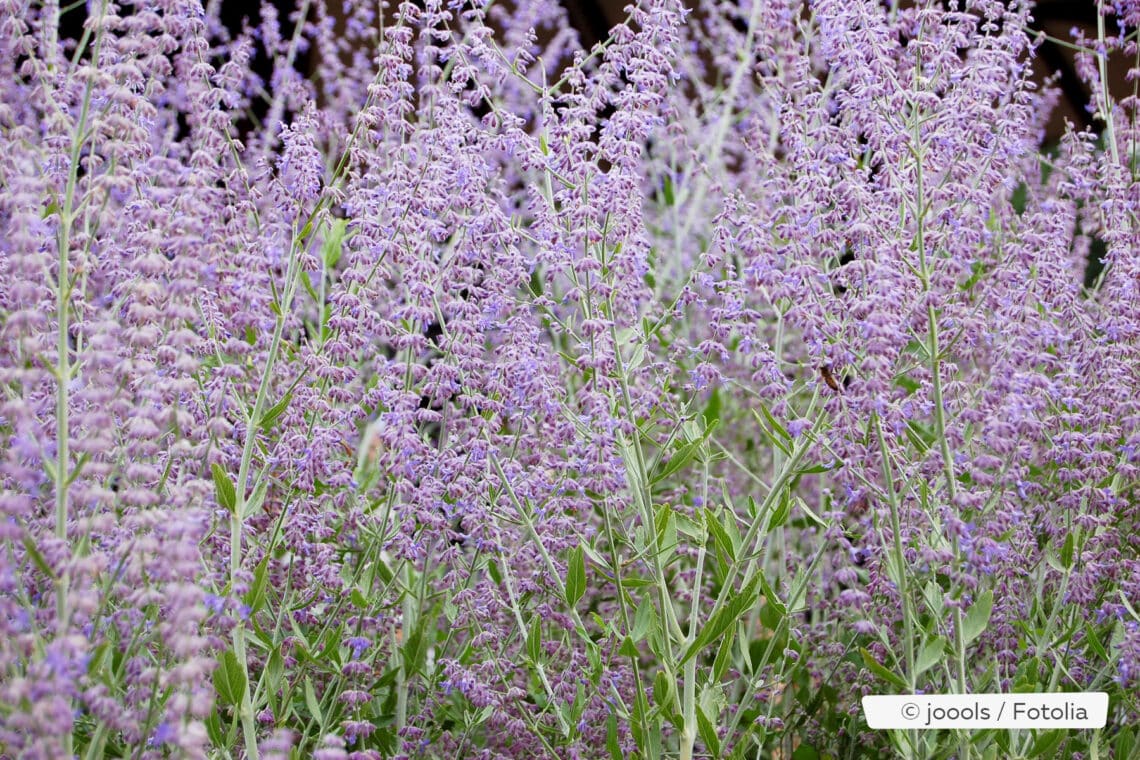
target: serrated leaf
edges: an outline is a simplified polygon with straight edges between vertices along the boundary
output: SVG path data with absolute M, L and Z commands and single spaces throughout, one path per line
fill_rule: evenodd
M 341 258 L 343 247 L 343 243 L 348 223 L 348 219 L 334 219 L 330 225 L 322 247 L 323 261 L 326 268 L 331 269 L 335 267 Z
M 426 657 L 427 648 L 423 628 L 417 625 L 413 631 L 405 631 L 404 642 L 400 649 L 405 669 L 409 673 L 418 673 L 422 672 Z
M 791 512 L 792 501 L 791 494 L 786 491 L 781 495 L 777 506 L 771 517 L 769 524 L 769 529 L 778 528 L 786 524 Z
M 758 423 L 778 447 L 787 454 L 791 454 L 786 444 L 791 443 L 793 438 L 788 430 L 769 411 L 763 404 L 759 404 L 760 414 L 754 409 L 751 410 Z
M 608 716 L 607 721 L 606 744 L 611 760 L 623 760 L 623 755 L 618 737 L 618 725 L 616 713 L 611 711 Z
M 1102 660 L 1110 661 L 1110 657 L 1106 649 L 1101 642 L 1099 637 L 1096 633 L 1091 624 L 1085 622 L 1086 637 L 1085 641 Z
M 658 627 L 658 619 L 656 611 L 649 597 L 644 597 L 636 610 L 632 634 L 632 640 L 635 642 L 640 641 L 646 637 L 650 632 Z
M 566 601 L 570 607 L 574 607 L 585 593 L 586 583 L 585 567 L 583 551 L 579 546 L 571 550 L 567 568 L 567 574 L 565 586 L 566 592 Z
M 716 546 L 725 556 L 731 562 L 735 562 L 736 558 L 737 547 L 725 529 L 716 518 L 711 509 L 704 509 L 705 520 L 709 533 L 712 537 Z
M 984 632 L 988 624 L 992 610 L 993 602 L 993 591 L 987 590 L 978 597 L 968 610 L 963 621 L 963 646 L 968 645 Z
M 1065 731 L 1059 729 L 1055 729 L 1040 733 L 1034 742 L 1028 754 L 1028 758 L 1041 757 L 1056 757 L 1056 750 L 1065 736 Z
M 917 657 L 915 667 L 915 677 L 928 670 L 943 659 L 946 643 L 945 637 L 938 636 L 926 643 L 920 651 Z
M 212 710 L 204 722 L 208 738 L 213 746 L 218 747 L 226 746 L 226 738 L 218 710 Z
M 776 615 L 778 620 L 782 620 L 787 615 L 787 608 L 783 601 L 779 599 L 774 590 L 761 574 L 759 577 L 760 590 L 768 605 Z
M 714 724 L 705 713 L 700 704 L 696 705 L 696 715 L 698 732 L 708 751 L 712 757 L 721 757 L 721 747 L 719 738 Z
M 216 693 L 223 704 L 230 706 L 239 705 L 244 695 L 247 683 L 246 676 L 236 655 L 232 650 L 227 650 L 222 653 L 213 674 L 213 681 Z
M 253 581 L 248 590 L 244 596 L 243 601 L 250 610 L 251 615 L 259 611 L 264 601 L 265 591 L 268 580 L 267 568 L 270 556 L 266 555 L 258 564 L 255 568 L 253 576 Z
M 827 528 L 828 524 L 808 506 L 805 501 L 797 496 L 795 499 L 795 504 L 804 515 L 807 522 L 821 528 Z
M 737 594 L 726 604 L 704 625 L 679 662 L 678 667 L 684 664 L 710 643 L 718 639 L 735 624 L 742 615 L 754 606 L 759 596 L 757 586 L 761 577 L 757 575 Z
M 714 660 L 712 671 L 712 678 L 714 682 L 719 682 L 725 677 L 729 667 L 732 663 L 732 655 L 734 639 L 726 636 L 722 639 L 716 656 Z
M 707 538 L 707 530 L 703 523 L 698 522 L 680 513 L 675 513 L 675 519 L 676 531 L 695 540 L 699 543 L 703 543 Z
M 316 696 L 312 682 L 310 678 L 306 676 L 304 680 L 303 689 L 305 702 L 310 714 L 317 725 L 323 727 L 324 719 L 320 708 L 320 704 Z
M 1067 535 L 1060 553 L 1060 561 L 1063 568 L 1068 569 L 1072 567 L 1074 555 L 1074 545 L 1075 541 L 1074 532 L 1070 531 Z
M 895 384 L 907 391 L 907 395 L 911 395 L 920 389 L 922 384 L 905 374 L 897 375 L 894 380 Z
M 899 676 L 876 661 L 872 654 L 866 648 L 860 648 L 860 653 L 865 665 L 872 673 L 901 690 L 907 690 L 906 682 Z
M 675 513 L 668 504 L 662 504 L 657 509 L 655 517 L 655 525 L 658 547 L 665 548 L 676 544 L 676 530 Z
M 22 543 L 29 557 L 35 566 L 51 580 L 55 582 L 56 578 L 54 573 L 39 550 L 31 536 L 24 535 L 22 539 Z
M 263 414 L 257 426 L 263 431 L 268 433 L 274 422 L 281 416 L 291 403 L 292 393 L 290 391 L 279 401 L 272 407 Z
M 655 467 L 649 481 L 651 485 L 658 483 L 684 467 L 695 457 L 711 433 L 713 428 L 711 427 L 706 430 L 705 434 L 696 440 L 681 445 L 668 461 Z
M 259 479 L 252 493 L 245 503 L 241 517 L 244 520 L 258 513 L 262 507 L 266 496 L 269 483 L 267 478 L 264 477 Z
M 527 637 L 526 643 L 528 656 L 532 662 L 537 663 L 541 662 L 543 650 L 542 647 L 542 638 L 541 617 L 536 614 L 533 618 Z
M 667 713 L 671 711 L 671 706 L 675 696 L 676 686 L 663 670 L 658 670 L 654 678 L 653 688 L 654 700 L 655 704 L 665 709 Z
M 629 728 L 633 736 L 638 749 L 645 753 L 647 747 L 647 743 L 651 739 L 645 735 L 643 728 L 645 723 L 645 719 L 649 711 L 648 701 L 644 689 L 637 689 L 634 694 L 634 701 L 632 711 L 633 720 L 629 724 Z
M 216 463 L 211 463 L 211 470 L 215 488 L 215 496 L 218 504 L 232 514 L 236 508 L 236 490 L 232 481 L 222 467 Z
M 270 653 L 266 665 L 266 672 L 269 688 L 269 692 L 274 693 L 278 691 L 282 682 L 284 671 L 284 663 L 279 647 L 274 647 Z
M 1123 589 L 1118 589 L 1118 594 L 1122 605 L 1132 618 L 1138 622 L 1140 622 L 1140 615 L 1130 602 Z
M 1121 728 L 1115 743 L 1115 757 L 1120 758 L 1137 757 L 1136 729 L 1132 728 Z
M 719 389 L 714 387 L 702 415 L 706 428 L 719 423 L 721 419 L 722 404 Z

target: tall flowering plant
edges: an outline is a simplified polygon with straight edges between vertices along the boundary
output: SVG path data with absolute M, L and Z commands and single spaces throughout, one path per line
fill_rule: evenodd
M 0 586 L 0 757 L 816 757 L 897 752 L 907 757 L 1133 753 L 1140 646 L 1138 355 L 1136 99 L 1109 92 L 1109 63 L 1136 55 L 1138 8 L 1101 2 L 1097 37 L 1072 40 L 1099 133 L 1070 132 L 1052 151 L 1039 147 L 1054 95 L 1030 79 L 1037 34 L 1027 2 L 918 3 L 906 9 L 867 1 L 638 2 L 602 44 L 584 50 L 559 5 L 539 1 L 366 4 L 305 0 L 285 19 L 270 4 L 237 33 L 221 25 L 220 3 L 89 1 L 77 39 L 59 32 L 74 6 L 0 0 L 0 437 Z M 1110 723 L 1103 732 L 868 732 L 857 707 L 863 693 L 971 692 L 1108 690 Z M 1103 271 L 1087 281 L 1086 261 L 1103 249 Z

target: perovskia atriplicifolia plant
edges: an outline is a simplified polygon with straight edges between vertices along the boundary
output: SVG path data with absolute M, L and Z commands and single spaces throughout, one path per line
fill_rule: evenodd
M 385 757 L 581 758 L 1134 757 L 1140 705 L 1140 493 L 1137 98 L 1109 91 L 1109 65 L 1135 65 L 1140 5 L 1100 2 L 1096 35 L 1070 39 L 1096 127 L 1043 150 L 1040 137 L 1057 95 L 1030 78 L 1038 35 L 1030 3 L 743 0 L 736 4 L 642 0 L 600 45 L 583 49 L 562 5 L 536 0 L 333 5 L 305 0 L 284 16 L 268 3 L 236 32 L 222 24 L 221 2 L 0 2 L 0 531 L 0 758 L 372 758 Z M 858 707 L 863 694 L 1015 692 L 1108 691 L 1109 724 L 1100 731 L 870 732 Z M 1090 250 L 1103 250 L 1103 272 L 1085 284 Z M 71 14 L 85 18 L 79 36 L 60 34 Z

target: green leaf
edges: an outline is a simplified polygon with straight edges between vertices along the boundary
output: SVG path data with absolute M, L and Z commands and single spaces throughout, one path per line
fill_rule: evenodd
M 264 502 L 266 496 L 269 483 L 267 478 L 261 478 L 254 487 L 253 493 L 246 501 L 241 518 L 247 519 L 260 511 Z
M 267 568 L 270 557 L 268 554 L 258 563 L 254 571 L 253 581 L 245 595 L 243 601 L 250 609 L 251 615 L 259 611 L 264 601 L 265 591 L 268 579 L 267 572 Z
M 310 678 L 307 675 L 304 680 L 303 690 L 305 702 L 314 721 L 323 728 L 324 719 L 320 708 L 320 704 L 316 696 L 313 685 Z
M 991 615 L 993 603 L 993 591 L 987 590 L 978 597 L 967 612 L 963 624 L 963 646 L 968 645 L 980 636 L 987 626 Z
M 656 629 L 658 625 L 658 619 L 655 608 L 648 596 L 643 598 L 636 611 L 632 634 L 632 638 L 634 642 L 641 641 L 652 630 Z
M 611 760 L 623 760 L 623 755 L 618 737 L 618 723 L 616 713 L 611 711 L 608 716 L 607 721 L 606 744 Z
M 714 388 L 707 403 L 702 415 L 706 428 L 719 423 L 721 418 L 721 414 L 722 404 L 718 388 Z
M 761 574 L 759 577 L 761 591 L 767 603 L 767 607 L 771 608 L 777 617 L 777 620 L 781 620 L 787 615 L 787 609 L 785 604 L 779 599 L 774 590 Z
M 709 533 L 712 537 L 717 548 L 727 557 L 730 562 L 735 562 L 737 548 L 728 533 L 716 518 L 711 509 L 704 509 L 705 520 Z
M 695 440 L 681 445 L 669 460 L 663 464 L 659 463 L 654 469 L 649 480 L 651 485 L 658 483 L 684 467 L 695 457 L 715 428 L 715 423 L 706 428 L 703 434 Z
M 272 648 L 266 664 L 266 674 L 269 688 L 269 692 L 274 693 L 280 689 L 284 672 L 284 665 L 283 658 L 280 652 L 280 646 Z
M 791 511 L 792 502 L 791 493 L 786 491 L 780 496 L 778 505 L 770 518 L 769 529 L 778 528 L 786 524 Z
M 713 664 L 712 673 L 714 682 L 720 682 L 725 676 L 729 667 L 732 663 L 732 655 L 734 640 L 732 637 L 724 637 L 722 640 Z
M 1075 542 L 1075 530 L 1069 532 L 1061 549 L 1060 558 L 1062 564 L 1067 570 L 1073 566 Z
M 322 247 L 323 261 L 326 268 L 331 269 L 335 267 L 341 258 L 343 247 L 343 242 L 347 228 L 348 219 L 334 219 L 331 223 Z
M 763 417 L 761 421 L 761 415 L 757 414 L 755 408 L 751 411 L 763 428 L 771 428 L 779 438 L 788 443 L 792 442 L 793 438 L 790 433 L 783 424 L 778 421 L 763 404 L 759 404 L 758 406 Z
M 223 747 L 227 745 L 225 734 L 216 704 L 215 709 L 211 711 L 210 715 L 204 720 L 207 734 L 212 746 L 217 747 Z
M 310 278 L 307 272 L 301 270 L 299 277 L 300 281 L 311 299 L 315 302 L 319 302 L 320 298 L 317 292 L 313 286 Z
M 644 728 L 649 710 L 648 700 L 644 689 L 639 689 L 634 693 L 633 715 L 629 727 L 639 749 L 644 753 L 649 749 L 648 743 L 652 742 L 652 737 L 646 735 Z
M 586 586 L 586 577 L 583 551 L 579 546 L 571 550 L 567 568 L 567 576 L 565 585 L 566 593 L 566 600 L 570 607 L 574 608 L 584 594 Z
M 655 704 L 662 708 L 668 713 L 672 711 L 672 705 L 676 696 L 676 684 L 668 676 L 664 670 L 658 670 L 654 678 L 653 691 Z
M 703 544 L 707 538 L 707 530 L 703 523 L 692 519 L 683 514 L 674 512 L 675 524 L 676 531 L 698 542 L 698 544 Z
M 664 562 L 677 543 L 677 531 L 675 514 L 668 504 L 663 504 L 658 507 L 655 518 L 657 545 Z
M 280 401 L 263 414 L 257 426 L 264 432 L 268 432 L 274 423 L 288 407 L 292 398 L 292 392 L 285 395 Z
M 536 614 L 533 618 L 527 638 L 526 643 L 528 656 L 532 662 L 537 663 L 541 662 L 543 653 L 542 644 L 542 639 L 541 616 Z
M 895 384 L 907 391 L 907 395 L 910 395 L 916 392 L 922 386 L 919 382 L 913 379 L 909 375 L 901 374 L 894 379 Z
M 714 724 L 706 715 L 700 704 L 696 705 L 696 715 L 698 732 L 708 751 L 712 757 L 719 757 L 721 754 L 721 747 L 719 738 Z
M 797 496 L 795 499 L 795 505 L 799 507 L 800 511 L 803 512 L 806 522 L 821 528 L 826 528 L 830 525 L 826 522 L 809 507 L 803 499 Z
M 932 447 L 934 443 L 935 437 L 931 428 L 915 420 L 911 420 L 906 423 L 905 434 L 914 446 L 922 453 L 929 451 Z
M 806 744 L 802 744 L 791 754 L 791 760 L 819 760 L 820 756 L 819 752 L 814 746 Z
M 54 573 L 39 550 L 33 538 L 28 535 L 24 535 L 22 540 L 25 550 L 35 566 L 51 580 L 55 582 L 56 578 Z
M 663 181 L 663 190 L 664 202 L 666 207 L 671 207 L 675 205 L 675 193 L 672 179 L 669 175 L 665 175 Z
M 923 646 L 918 655 L 915 666 L 915 678 L 942 660 L 946 644 L 946 638 L 938 636 L 928 642 Z
M 226 650 L 222 654 L 214 671 L 213 680 L 215 690 L 224 705 L 239 705 L 244 695 L 247 683 L 246 676 L 236 655 L 232 650 Z
M 405 631 L 404 643 L 400 649 L 406 671 L 410 673 L 421 673 L 426 660 L 427 647 L 425 640 L 423 626 L 417 625 L 413 631 Z
M 864 647 L 859 650 L 865 665 L 873 674 L 893 685 L 899 689 L 904 691 L 908 688 L 906 683 L 902 678 L 885 667 L 876 661 L 871 653 Z
M 1106 661 L 1111 659 L 1106 649 L 1101 642 L 1099 637 L 1090 623 L 1086 622 L 1085 625 L 1086 637 L 1086 641 L 1096 654 L 1101 658 Z
M 1122 758 L 1137 757 L 1136 729 L 1132 728 L 1121 728 L 1115 743 L 1115 757 Z
M 236 490 L 232 481 L 222 467 L 216 463 L 211 463 L 211 469 L 212 475 L 215 486 L 215 494 L 217 502 L 231 514 L 235 512 L 236 506 Z
M 687 649 L 684 655 L 678 663 L 678 667 L 684 664 L 698 653 L 711 642 L 716 640 L 734 625 L 742 615 L 754 606 L 759 596 L 757 589 L 760 579 L 758 574 L 726 604 L 707 622 Z
M 1119 598 L 1122 604 L 1134 620 L 1140 622 L 1140 614 L 1131 604 L 1123 589 L 1118 589 Z
M 1047 757 L 1057 757 L 1056 750 L 1065 736 L 1065 731 L 1058 729 L 1041 732 L 1037 737 L 1029 752 L 1028 757 L 1030 758 L 1046 756 Z

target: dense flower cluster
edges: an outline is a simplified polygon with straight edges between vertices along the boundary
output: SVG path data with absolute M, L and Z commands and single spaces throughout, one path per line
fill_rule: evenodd
M 1099 133 L 1071 131 L 1046 154 L 1039 143 L 1055 94 L 1032 83 L 1035 34 L 1030 3 L 975 0 L 898 7 L 869 0 L 638 1 L 602 45 L 583 50 L 561 6 L 546 0 L 365 3 L 306 0 L 285 19 L 269 4 L 237 32 L 199 0 L 89 1 L 80 38 L 60 37 L 60 3 L 0 2 L 0 757 L 204 756 L 431 757 L 773 756 L 774 748 L 890 746 L 861 726 L 857 697 L 872 691 L 1110 690 L 1115 727 L 1140 717 L 1140 400 L 1139 101 L 1109 92 L 1107 62 L 1135 59 L 1140 5 L 1102 2 L 1100 35 L 1073 39 Z M 1104 269 L 1086 281 L 1090 251 Z

